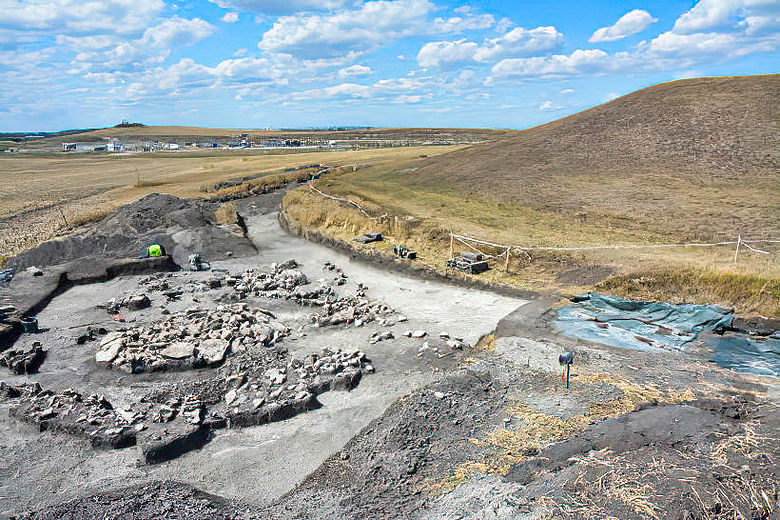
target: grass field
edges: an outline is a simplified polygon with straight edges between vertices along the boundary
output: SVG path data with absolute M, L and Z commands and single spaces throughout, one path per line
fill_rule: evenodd
M 454 150 L 456 146 L 387 148 L 355 151 L 300 152 L 274 151 L 208 151 L 110 155 L 106 154 L 7 154 L 0 157 L 0 256 L 10 256 L 35 245 L 79 224 L 100 218 L 116 207 L 154 192 L 167 193 L 182 197 L 212 196 L 202 190 L 223 181 L 261 174 L 273 175 L 281 170 L 320 163 L 331 167 L 349 165 L 361 166 L 371 164 L 386 165 L 424 155 L 430 156 Z
M 577 213 L 548 212 L 452 193 L 444 186 L 440 191 L 414 189 L 387 180 L 387 175 L 368 168 L 319 181 L 317 185 L 326 192 L 358 202 L 379 218 L 368 218 L 351 206 L 327 199 L 303 187 L 285 196 L 285 211 L 290 221 L 296 226 L 347 241 L 366 231 L 383 231 L 390 240 L 364 246 L 390 253 L 393 245 L 402 244 L 419 251 L 421 262 L 441 271 L 450 249 L 449 231 L 501 244 L 525 246 L 580 246 L 626 244 L 676 244 L 677 232 L 662 217 L 653 225 L 623 220 L 612 215 L 590 215 L 585 220 Z M 641 298 L 668 300 L 678 302 L 717 303 L 735 307 L 742 312 L 754 312 L 774 316 L 780 312 L 780 267 L 777 262 L 776 245 L 763 245 L 774 252 L 770 256 L 743 251 L 735 265 L 733 245 L 711 248 L 605 250 L 574 252 L 530 252 L 530 258 L 514 254 L 507 273 L 499 261 L 490 271 L 478 277 L 486 281 L 508 284 L 536 291 L 572 294 L 594 289 Z M 456 251 L 468 251 L 467 247 L 457 244 Z

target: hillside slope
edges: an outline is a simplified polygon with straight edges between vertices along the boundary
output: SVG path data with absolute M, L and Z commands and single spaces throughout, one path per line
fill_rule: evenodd
M 776 181 L 778 158 L 778 121 L 780 117 L 780 75 L 687 79 L 649 87 L 583 112 L 494 141 L 427 160 L 416 169 L 403 173 L 405 185 L 434 188 L 445 185 L 459 192 L 485 196 L 505 202 L 536 208 L 618 214 L 642 221 L 654 220 L 649 215 L 662 211 L 693 235 L 756 233 L 762 235 L 777 230 L 777 195 L 767 208 L 765 190 L 778 194 Z M 711 198 L 704 207 L 696 207 L 697 193 L 715 189 L 730 194 L 731 201 L 724 200 L 723 205 L 738 204 L 744 209 L 736 214 L 723 208 L 729 222 L 716 222 L 718 210 L 710 207 Z M 694 227 L 685 226 L 701 212 L 705 214 Z M 764 192 L 758 199 L 752 195 Z

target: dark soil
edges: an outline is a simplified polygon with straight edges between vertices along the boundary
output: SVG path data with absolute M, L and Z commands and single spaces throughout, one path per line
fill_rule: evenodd
M 98 518 L 121 520 L 152 519 L 163 518 L 183 520 L 200 520 L 204 519 L 227 520 L 242 519 L 252 517 L 246 509 L 228 501 L 203 492 L 185 484 L 174 482 L 160 482 L 148 485 L 135 486 L 111 492 L 80 498 L 61 505 L 35 512 L 26 513 L 11 519 L 16 520 L 90 520 Z
M 182 199 L 169 195 L 151 194 L 135 202 L 123 206 L 101 221 L 85 230 L 70 236 L 44 243 L 9 260 L 8 267 L 18 270 L 31 266 L 42 267 L 61 264 L 77 259 L 92 256 L 99 256 L 115 258 L 129 257 L 134 258 L 142 254 L 149 244 L 160 243 L 179 265 L 186 265 L 189 253 L 204 253 L 206 260 L 218 260 L 226 258 L 229 251 L 233 256 L 245 256 L 257 253 L 255 247 L 238 224 L 219 227 L 213 215 L 219 204 L 213 204 L 194 199 Z
M 264 512 L 267 518 L 342 518 L 346 519 L 409 518 L 424 507 L 433 496 L 424 490 L 426 483 L 440 480 L 459 464 L 473 458 L 480 449 L 468 440 L 478 437 L 494 426 L 484 419 L 493 416 L 506 406 L 508 387 L 487 373 L 466 370 L 445 378 L 430 387 L 402 398 L 349 442 L 340 453 L 333 455 L 298 487 Z

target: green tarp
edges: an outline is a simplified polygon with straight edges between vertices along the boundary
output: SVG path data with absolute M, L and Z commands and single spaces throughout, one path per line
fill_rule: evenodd
M 731 325 L 733 314 L 731 310 L 712 305 L 672 304 L 661 302 L 645 302 L 595 293 L 591 293 L 574 299 L 572 304 L 559 310 L 555 324 L 556 328 L 566 335 L 573 337 L 617 347 L 650 350 L 658 349 L 675 350 L 683 349 L 690 342 L 696 339 L 702 330 L 719 330 Z

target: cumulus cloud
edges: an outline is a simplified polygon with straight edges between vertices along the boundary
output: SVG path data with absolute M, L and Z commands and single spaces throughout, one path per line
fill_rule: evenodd
M 344 68 L 340 69 L 338 72 L 339 76 L 343 77 L 347 77 L 365 75 L 372 73 L 372 69 L 367 66 L 357 64 Z
M 680 16 L 671 31 L 664 32 L 648 42 L 644 41 L 631 50 L 610 54 L 598 49 L 585 50 L 579 49 L 567 55 L 540 56 L 520 59 L 505 59 L 495 65 L 486 84 L 523 79 L 570 76 L 624 72 L 641 72 L 663 70 L 685 69 L 716 60 L 731 59 L 751 53 L 775 51 L 779 40 L 776 28 L 780 9 L 766 0 L 702 0 Z M 607 37 L 616 36 L 616 32 L 606 31 L 599 36 Z
M 579 49 L 568 55 L 555 55 L 547 57 L 540 57 L 505 59 L 498 63 L 492 68 L 490 81 L 537 76 L 542 77 L 575 75 L 606 70 L 610 67 L 612 62 L 609 54 L 601 50 L 595 49 L 585 50 Z
M 597 29 L 588 41 L 593 42 L 616 41 L 645 30 L 648 26 L 657 21 L 657 19 L 652 17 L 647 11 L 636 9 L 624 14 L 614 25 Z
M 443 68 L 471 61 L 487 62 L 506 56 L 517 56 L 528 55 L 551 50 L 561 45 L 563 41 L 563 35 L 551 26 L 534 28 L 529 30 L 519 27 L 512 30 L 498 38 L 486 39 L 481 45 L 467 40 L 429 42 L 422 47 L 417 56 L 418 64 L 423 67 L 436 67 Z
M 554 26 L 543 26 L 528 30 L 519 26 L 500 37 L 486 40 L 475 55 L 475 60 L 485 62 L 504 56 L 515 55 L 528 55 L 552 50 L 562 45 L 564 37 Z
M 1 14 L 0 27 L 18 30 L 66 30 L 80 32 L 107 31 L 119 33 L 129 33 L 145 28 L 151 20 L 155 19 L 164 8 L 163 0 L 105 0 L 97 1 L 65 0 L 1 0 L 0 5 Z
M 734 24 L 737 19 L 766 14 L 772 14 L 776 18 L 780 10 L 775 0 L 700 0 L 696 5 L 678 18 L 672 30 L 678 33 L 691 33 Z
M 417 61 L 420 66 L 425 67 L 444 67 L 459 64 L 473 60 L 476 53 L 479 47 L 478 44 L 461 39 L 456 41 L 448 41 L 430 42 L 424 45 L 420 50 L 417 56 Z
M 430 19 L 429 15 L 438 9 L 430 0 L 375 0 L 363 3 L 359 8 L 352 10 L 339 10 L 330 14 L 304 13 L 279 17 L 258 43 L 258 48 L 269 53 L 285 53 L 305 60 L 340 57 L 351 53 L 359 55 L 379 47 L 384 46 L 396 39 L 415 35 L 451 33 L 488 28 L 495 23 L 492 15 L 467 12 L 455 17 Z
M 456 33 L 469 30 L 480 30 L 489 28 L 494 24 L 495 20 L 493 16 L 489 14 L 484 14 L 480 15 L 470 15 L 463 17 L 452 17 L 447 19 L 441 18 L 436 18 L 432 24 L 432 32 L 449 33 Z
M 280 17 L 257 45 L 259 49 L 272 53 L 285 53 L 308 59 L 341 56 L 349 52 L 364 52 L 390 40 L 419 31 L 421 22 L 433 8 L 433 4 L 426 0 L 399 0 L 391 1 L 380 0 L 366 3 L 358 10 L 338 12 L 332 15 L 304 14 Z
M 119 71 L 162 62 L 170 53 L 170 49 L 175 46 L 193 45 L 212 34 L 214 30 L 212 25 L 199 18 L 189 19 L 173 17 L 145 30 L 141 37 L 137 39 L 114 40 L 110 37 L 102 36 L 72 37 L 60 36 L 57 41 L 79 50 L 75 57 L 74 64 L 82 71 L 93 69 Z
M 234 12 L 228 12 L 220 19 L 223 21 L 227 23 L 234 23 L 238 21 L 239 17 L 238 13 Z
M 178 45 L 192 45 L 207 37 L 213 33 L 215 27 L 200 18 L 186 19 L 175 17 L 164 21 L 158 25 L 150 28 L 145 31 L 140 41 L 141 45 L 148 45 L 153 47 L 168 48 Z
M 377 99 L 397 100 L 400 96 L 428 95 L 415 93 L 428 86 L 428 83 L 420 80 L 405 78 L 397 79 L 383 79 L 369 85 L 350 83 L 343 83 L 332 86 L 293 93 L 291 97 L 297 100 L 326 99 L 338 98 L 355 99 L 364 99 L 368 98 Z
M 223 8 L 237 9 L 275 15 L 284 14 L 288 14 L 305 11 L 331 10 L 341 8 L 347 8 L 356 6 L 360 4 L 360 0 L 209 0 Z

